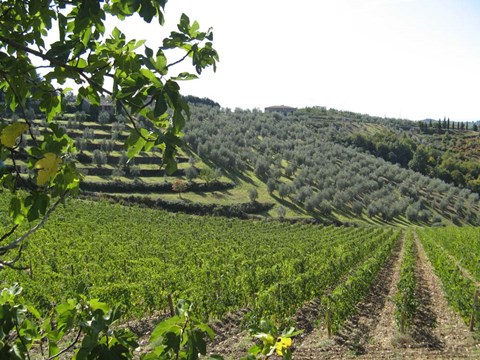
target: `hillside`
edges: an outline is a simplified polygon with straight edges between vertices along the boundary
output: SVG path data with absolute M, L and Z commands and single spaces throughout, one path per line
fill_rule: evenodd
M 442 133 L 422 131 L 417 123 L 404 120 L 385 119 L 321 108 L 304 109 L 287 116 L 277 113 L 264 113 L 258 110 L 222 109 L 213 102 L 207 104 L 191 104 L 192 118 L 185 128 L 182 150 L 177 155 L 178 169 L 170 176 L 161 168 L 162 156 L 161 152 L 143 153 L 130 161 L 122 146 L 131 130 L 123 118 L 100 114 L 106 118 L 100 123 L 87 121 L 86 117 L 67 113 L 59 123 L 75 141 L 81 168 L 85 175 L 83 187 L 87 194 L 97 194 L 125 203 L 141 203 L 152 206 L 193 213 L 213 213 L 246 217 L 248 213 L 270 218 L 314 219 L 323 223 L 410 224 L 478 224 L 480 219 L 479 195 L 462 186 L 479 181 L 474 177 L 480 170 L 480 162 L 476 151 L 477 135 L 472 131 L 458 130 Z M 184 188 L 176 191 L 173 185 L 179 178 Z M 42 133 L 42 122 L 37 119 L 37 134 Z M 462 183 L 456 184 L 451 178 L 464 179 Z
M 429 223 L 449 222 L 478 224 L 478 195 L 466 189 L 462 189 L 390 162 L 346 143 L 353 134 L 391 132 L 411 133 L 415 127 L 413 122 L 395 120 L 385 121 L 375 118 L 347 118 L 346 114 L 334 112 L 323 117 L 305 112 L 298 112 L 292 116 L 283 116 L 279 114 L 267 114 L 257 111 L 224 111 L 218 108 L 196 107 L 194 119 L 187 126 L 184 142 L 199 156 L 224 169 L 234 178 L 259 179 L 252 183 L 266 199 L 272 198 L 289 210 L 289 216 L 310 216 L 327 219 L 331 218 L 343 221 L 386 222 L 401 224 L 406 222 Z

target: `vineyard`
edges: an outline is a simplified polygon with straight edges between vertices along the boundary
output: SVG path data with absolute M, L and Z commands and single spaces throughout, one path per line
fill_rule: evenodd
M 358 266 L 363 265 L 371 254 L 384 253 L 398 236 L 398 231 L 376 228 L 319 228 L 297 225 L 231 220 L 170 214 L 146 209 L 130 208 L 98 202 L 77 202 L 55 218 L 33 238 L 22 260 L 32 269 L 29 273 L 3 273 L 6 281 L 18 281 L 25 285 L 26 296 L 42 307 L 74 296 L 80 292 L 92 297 L 98 297 L 109 303 L 120 301 L 129 308 L 131 316 L 167 307 L 167 295 L 171 294 L 174 298 L 187 298 L 193 300 L 203 318 L 219 318 L 227 312 L 249 307 L 259 316 L 273 316 L 281 319 L 291 315 L 306 301 L 319 296 Z
M 280 326 L 293 325 L 305 332 L 297 338 L 293 358 L 306 359 L 343 357 L 347 353 L 371 358 L 402 354 L 479 356 L 474 340 L 479 334 L 479 313 L 474 307 L 478 278 L 479 234 L 476 228 L 401 229 L 385 227 L 327 227 L 285 223 L 192 216 L 136 207 L 125 207 L 100 201 L 72 200 L 65 208 L 54 213 L 45 226 L 30 239 L 21 260 L 29 271 L 19 272 L 6 270 L 1 273 L 3 284 L 20 283 L 24 288 L 24 297 L 45 312 L 56 304 L 81 294 L 113 304 L 123 304 L 127 321 L 148 323 L 149 316 L 168 313 L 169 297 L 176 301 L 182 298 L 194 301 L 196 314 L 213 325 L 218 337 L 211 345 L 218 352 L 234 358 L 241 358 L 249 347 L 229 344 L 229 339 L 244 336 L 242 331 L 266 317 Z

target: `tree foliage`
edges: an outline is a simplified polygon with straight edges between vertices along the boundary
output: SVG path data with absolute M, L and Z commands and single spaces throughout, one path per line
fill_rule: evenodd
M 180 94 L 179 81 L 194 79 L 206 68 L 212 66 L 215 71 L 218 55 L 212 45 L 213 35 L 211 29 L 202 32 L 197 21 L 193 22 L 183 13 L 176 30 L 163 39 L 162 46 L 156 50 L 149 48 L 144 40 L 128 39 L 117 26 L 109 35 L 104 28 L 109 18 L 122 20 L 136 14 L 148 23 L 155 21 L 161 26 L 164 22 L 164 10 L 167 0 L 117 0 L 106 2 L 95 0 L 55 0 L 23 1 L 7 0 L 0 3 L 0 86 L 5 114 L 16 113 L 24 119 L 10 122 L 3 118 L 0 127 L 0 160 L 12 164 L 1 168 L 0 185 L 13 193 L 8 211 L 14 226 L 2 239 L 9 238 L 24 219 L 31 221 L 47 216 L 49 212 L 61 199 L 78 192 L 81 176 L 76 167 L 74 142 L 56 122 L 56 118 L 65 108 L 67 102 L 61 100 L 69 91 L 69 80 L 78 86 L 77 105 L 85 100 L 94 106 L 99 106 L 101 97 L 109 97 L 117 110 L 127 118 L 132 128 L 126 144 L 128 158 L 156 147 L 163 151 L 163 164 L 169 173 L 177 170 L 174 158 L 177 146 L 181 145 L 179 134 L 190 115 L 188 104 Z M 28 105 L 36 103 L 46 120 L 47 131 L 40 137 L 34 130 L 34 124 L 28 113 Z M 0 266 L 14 266 L 15 259 L 8 259 L 4 256 L 9 250 L 19 247 L 23 241 L 23 236 L 1 247 Z M 175 65 L 190 58 L 195 72 L 174 72 Z M 18 159 L 25 159 L 34 176 L 27 178 L 21 176 Z M 46 35 L 58 28 L 58 37 L 50 42 Z M 31 147 L 23 146 L 22 137 L 30 137 Z M 178 50 L 183 51 L 183 57 L 171 59 L 172 55 L 178 57 Z

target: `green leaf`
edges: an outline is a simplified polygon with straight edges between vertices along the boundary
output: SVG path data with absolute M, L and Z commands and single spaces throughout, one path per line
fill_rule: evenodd
M 181 342 L 181 338 L 180 334 L 172 332 L 167 332 L 164 336 L 164 338 L 163 343 L 166 345 L 167 349 L 171 349 L 176 353 L 180 350 Z
M 192 347 L 192 350 L 197 354 L 206 355 L 207 345 L 202 333 L 198 331 L 194 331 L 189 334 L 191 338 Z
M 151 59 L 151 62 L 156 70 L 161 74 L 164 75 L 167 73 L 167 59 L 164 54 L 163 52 L 158 52 L 156 56 L 154 62 L 152 57 Z
M 198 22 L 196 21 L 194 21 L 190 28 L 189 33 L 189 35 L 193 38 L 195 38 L 197 36 L 199 28 L 200 27 Z
M 186 72 L 183 72 L 178 75 L 178 76 L 171 78 L 174 80 L 189 80 L 198 79 L 198 77 L 197 75 Z
M 155 7 L 152 5 L 151 0 L 144 0 L 142 1 L 141 2 L 141 7 L 139 11 L 139 15 L 148 23 L 150 23 L 157 13 Z
M 26 214 L 26 210 L 23 201 L 23 199 L 18 197 L 13 197 L 10 202 L 9 211 L 9 216 L 14 220 L 12 221 L 16 224 L 20 224 L 22 223 L 24 219 Z
M 196 324 L 196 328 L 197 328 L 202 331 L 206 333 L 213 341 L 215 334 L 213 331 L 207 324 L 199 323 L 200 324 Z
M 177 165 L 176 161 L 172 158 L 165 158 L 164 156 L 165 171 L 166 169 L 167 174 L 171 175 L 177 171 Z
M 57 342 L 50 340 L 48 342 L 49 357 L 51 357 L 58 354 L 60 351 L 59 346 L 58 348 Z
M 110 309 L 110 308 L 107 303 L 101 302 L 97 299 L 93 299 L 87 302 L 94 311 L 99 310 L 101 310 L 105 315 Z
M 62 42 L 62 44 L 65 40 L 67 24 L 67 17 L 61 13 L 59 11 L 58 16 L 58 26 L 60 42 Z M 37 1 L 32 1 L 35 3 L 40 3 Z
M 57 326 L 59 330 L 64 331 L 70 329 L 73 325 L 76 314 L 76 303 L 72 300 L 70 300 L 65 303 L 60 304 L 56 307 L 57 317 Z
M 182 13 L 181 17 L 180 22 L 177 26 L 179 30 L 180 31 L 185 34 L 189 34 L 190 25 L 190 21 L 188 16 L 186 14 Z
M 45 214 L 50 200 L 49 196 L 43 193 L 35 192 L 30 196 L 26 198 L 25 203 L 29 209 L 27 214 L 27 218 L 30 222 L 35 220 L 39 218 Z
M 249 354 L 255 355 L 259 354 L 262 350 L 262 347 L 259 345 L 254 345 L 248 350 Z
M 154 111 L 154 115 L 155 117 L 159 117 L 167 112 L 168 108 L 168 106 L 165 98 L 163 94 L 161 94 L 156 97 Z
M 137 130 L 133 129 L 132 130 L 126 142 L 127 150 L 127 155 L 129 159 L 133 159 L 132 158 L 140 153 L 145 145 L 147 141 L 142 137 L 140 135 Z
M 40 313 L 34 306 L 30 305 L 26 305 L 25 308 L 26 306 L 27 311 L 31 313 L 36 319 L 40 319 L 41 317 Z
M 87 46 L 92 34 L 92 29 L 91 27 L 87 27 L 82 35 L 82 39 L 81 40 L 83 45 L 86 46 Z
M 142 69 L 141 68 L 140 73 L 144 76 L 154 85 L 158 88 L 164 87 L 162 83 L 153 72 L 147 69 Z
M 149 48 L 146 45 L 145 47 L 145 56 L 148 58 L 152 58 L 153 56 L 153 50 Z
M 65 62 L 67 61 L 71 51 L 71 48 L 64 42 L 57 41 L 52 44 L 50 50 L 44 55 L 50 58 L 55 58 L 59 60 L 60 61 Z
M 182 318 L 178 316 L 175 316 L 162 321 L 158 324 L 153 331 L 150 338 L 150 342 L 155 342 L 169 332 L 180 333 L 182 329 Z
M 39 105 L 40 110 L 44 111 L 45 112 L 47 117 L 47 121 L 52 121 L 55 116 L 61 112 L 61 100 L 60 95 L 56 95 L 49 93 L 44 93 L 42 96 L 42 100 Z

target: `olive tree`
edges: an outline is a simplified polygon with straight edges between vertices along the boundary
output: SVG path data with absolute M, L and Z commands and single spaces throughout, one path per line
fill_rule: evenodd
M 257 199 L 259 195 L 257 189 L 255 188 L 251 188 L 249 189 L 248 190 L 248 196 L 251 202 L 255 202 Z
M 192 21 L 183 13 L 176 29 L 165 38 L 158 49 L 149 48 L 144 40 L 130 39 L 116 26 L 110 34 L 106 32 L 105 22 L 115 18 L 120 20 L 135 15 L 147 23 L 164 24 L 164 10 L 167 0 L 114 0 L 105 2 L 98 0 L 51 0 L 27 1 L 5 0 L 0 3 L 0 93 L 3 100 L 4 114 L 11 113 L 20 115 L 18 120 L 2 118 L 0 126 L 0 159 L 14 165 L 2 167 L 0 175 L 0 186 L 12 192 L 8 212 L 12 225 L 1 238 L 0 255 L 0 267 L 14 267 L 18 257 L 10 251 L 20 248 L 25 239 L 45 222 L 55 207 L 66 197 L 78 192 L 81 175 L 77 169 L 74 142 L 57 123 L 56 118 L 64 109 L 65 103 L 62 99 L 69 91 L 67 79 L 78 86 L 77 105 L 85 100 L 94 106 L 99 106 L 101 97 L 108 97 L 131 125 L 132 130 L 126 142 L 127 154 L 129 158 L 155 147 L 163 151 L 163 164 L 169 173 L 176 171 L 175 152 L 181 142 L 179 135 L 190 115 L 188 105 L 180 93 L 179 81 L 194 79 L 206 68 L 212 66 L 215 71 L 218 55 L 212 45 L 213 35 L 211 30 L 201 31 L 198 22 Z M 33 131 L 36 125 L 28 114 L 28 104 L 33 102 L 44 115 L 47 132 L 41 138 Z M 30 177 L 21 176 L 18 158 L 26 158 L 28 167 L 35 174 Z M 15 237 L 16 230 L 24 220 L 31 221 L 39 221 L 25 233 Z M 176 65 L 191 58 L 194 71 L 175 71 Z M 26 148 L 21 140 L 29 136 L 31 146 Z M 45 38 L 58 28 L 57 39 Z

